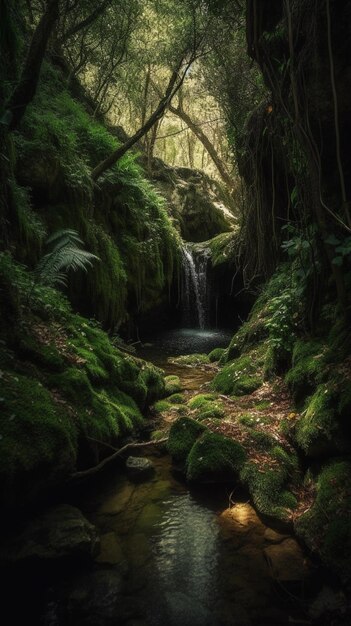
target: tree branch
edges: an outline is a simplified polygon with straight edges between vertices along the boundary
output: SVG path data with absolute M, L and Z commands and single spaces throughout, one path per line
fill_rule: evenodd
M 164 97 L 160 101 L 157 107 L 142 127 L 121 146 L 108 157 L 94 168 L 91 174 L 92 179 L 95 181 L 107 170 L 111 168 L 125 153 L 143 137 L 164 114 L 172 99 L 183 83 L 188 70 L 195 58 L 193 54 L 179 79 L 179 73 L 183 63 L 183 57 L 170 77 Z
M 61 45 L 67 41 L 71 37 L 83 29 L 90 25 L 104 12 L 111 0 L 104 0 L 92 13 L 83 20 L 77 24 L 68 29 L 62 36 L 59 41 Z
M 97 465 L 86 470 L 79 471 L 72 474 L 69 480 L 79 480 L 94 475 L 100 471 L 108 464 L 115 460 L 119 456 L 125 452 L 130 449 L 137 448 L 149 447 L 153 445 L 158 445 L 167 442 L 168 438 L 165 438 L 155 441 L 142 442 L 138 443 L 131 443 L 127 444 L 121 448 L 116 450 L 113 454 L 107 457 Z M 93 440 L 99 443 L 103 444 L 105 442 L 100 442 Z

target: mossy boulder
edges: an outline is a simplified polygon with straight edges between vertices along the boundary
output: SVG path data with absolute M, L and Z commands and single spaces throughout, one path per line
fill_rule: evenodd
M 201 421 L 205 419 L 218 419 L 223 417 L 225 413 L 221 400 L 217 398 L 217 394 L 199 394 L 195 396 L 188 402 L 188 408 L 195 412 L 196 419 Z
M 200 436 L 205 432 L 206 428 L 196 421 L 188 417 L 181 417 L 171 426 L 167 446 L 168 451 L 174 460 L 178 462 L 185 463 L 186 460 L 191 450 L 193 445 Z
M 192 366 L 202 365 L 210 363 L 209 358 L 207 354 L 199 353 L 193 353 L 195 354 L 183 355 L 177 357 L 171 358 L 171 362 L 177 365 Z
M 247 354 L 245 354 L 224 366 L 215 377 L 212 383 L 212 388 L 220 393 L 227 395 L 233 395 L 240 396 L 250 394 L 261 386 L 263 382 L 261 371 L 262 361 L 259 350 L 255 350 Z
M 255 506 L 260 513 L 269 517 L 279 519 L 284 521 L 288 519 L 292 510 L 297 506 L 297 499 L 289 489 L 289 483 L 297 469 L 297 457 L 290 455 L 282 448 L 277 446 L 270 451 L 271 460 L 267 461 L 263 464 L 258 464 L 252 461 L 248 461 L 244 466 L 240 475 L 241 480 L 248 488 Z
M 302 538 L 311 549 L 319 554 L 325 564 L 330 567 L 345 581 L 351 581 L 351 528 L 350 521 L 351 499 L 350 485 L 351 467 L 350 461 L 335 459 L 322 469 L 316 480 L 316 496 L 312 507 L 299 518 L 295 524 L 295 529 L 298 536 Z
M 116 445 L 121 437 L 135 433 L 145 422 L 141 411 L 150 403 L 163 396 L 165 387 L 162 372 L 152 365 L 116 349 L 105 332 L 95 323 L 73 314 L 66 299 L 56 291 L 39 285 L 34 289 L 28 272 L 9 258 L 3 259 L 0 254 L 0 275 L 5 271 L 13 276 L 17 292 L 17 315 L 20 321 L 15 330 L 16 337 L 9 348 L 4 327 L 0 328 L 1 349 L 0 354 L 1 371 L 0 462 L 1 506 L 12 509 L 25 506 L 62 483 L 77 469 L 96 464 L 102 451 L 107 451 L 93 440 Z
M 344 436 L 338 413 L 338 404 L 339 396 L 338 391 L 332 381 L 318 386 L 316 391 L 306 402 L 306 408 L 301 414 L 295 426 L 294 432 L 293 436 L 297 444 L 305 453 L 309 457 L 314 458 L 334 454 L 338 452 L 347 452 L 350 448 L 347 441 Z
M 167 401 L 172 404 L 184 404 L 185 402 L 185 398 L 184 394 L 180 393 L 175 393 L 167 397 Z
M 246 455 L 243 447 L 239 443 L 221 435 L 209 432 L 205 432 L 193 445 L 186 461 L 186 476 L 188 481 L 195 482 L 205 482 L 226 481 L 230 482 L 237 479 L 240 471 L 245 461 Z
M 218 362 L 221 358 L 222 357 L 225 350 L 224 348 L 215 348 L 215 349 L 211 351 L 208 355 L 209 360 L 211 363 L 214 362 Z
M 308 339 L 300 339 L 295 344 L 293 349 L 292 366 L 286 375 L 285 380 L 293 396 L 296 403 L 299 403 L 312 393 L 315 388 L 321 375 L 323 354 L 325 349 L 325 345 L 321 341 Z
M 50 508 L 47 512 L 37 515 L 8 545 L 1 556 L 6 562 L 17 565 L 30 560 L 41 561 L 53 561 L 72 557 L 76 559 L 91 559 L 99 554 L 100 540 L 96 528 L 84 517 L 80 510 L 75 507 L 66 504 L 62 504 Z
M 165 386 L 164 395 L 167 396 L 173 395 L 173 394 L 181 392 L 182 388 L 181 382 L 179 377 L 175 375 L 169 375 L 165 377 Z

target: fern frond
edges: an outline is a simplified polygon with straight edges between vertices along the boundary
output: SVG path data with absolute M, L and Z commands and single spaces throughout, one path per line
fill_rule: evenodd
M 44 284 L 49 285 L 59 284 L 66 285 L 67 281 L 66 274 L 69 270 L 76 271 L 81 270 L 87 272 L 88 268 L 92 266 L 94 261 L 101 260 L 97 256 L 81 248 L 84 243 L 77 232 L 71 229 L 61 229 L 50 236 L 46 243 L 49 245 L 53 245 L 53 249 L 42 257 L 34 271 L 34 274 L 37 280 Z

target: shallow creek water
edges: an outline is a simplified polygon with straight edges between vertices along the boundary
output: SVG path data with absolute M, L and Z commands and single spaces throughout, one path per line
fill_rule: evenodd
M 247 500 L 229 485 L 204 486 L 190 489 L 172 467 L 171 460 L 166 454 L 147 452 L 154 466 L 154 474 L 138 481 L 117 465 L 65 496 L 65 500 L 81 509 L 86 517 L 95 524 L 101 537 L 101 550 L 94 563 L 59 563 L 47 572 L 32 570 L 15 577 L 18 587 L 13 597 L 26 595 L 27 607 L 15 607 L 28 621 L 47 626 L 181 626 L 263 626 L 311 623 L 311 602 L 325 583 L 318 568 L 311 563 L 290 533 L 274 530 L 261 521 Z M 198 390 L 209 382 L 214 372 L 172 366 L 166 361 L 169 355 L 207 351 L 228 341 L 228 334 L 212 333 L 186 330 L 163 337 L 143 348 L 141 356 L 148 358 L 171 373 L 180 374 L 187 394 Z
M 155 468 L 154 477 L 143 483 L 135 483 L 126 477 L 111 478 L 83 511 L 100 529 L 102 549 L 97 561 L 103 571 L 119 576 L 123 581 L 118 603 L 118 614 L 122 621 L 110 622 L 156 626 L 209 626 L 290 624 L 292 617 L 303 617 L 305 587 L 312 571 L 299 546 L 288 534 L 278 533 L 261 522 L 248 502 L 238 502 L 228 509 L 230 488 L 222 485 L 189 491 L 186 485 L 173 474 L 169 457 L 152 457 Z M 90 586 L 84 578 L 73 591 L 73 597 L 86 598 L 88 611 L 94 610 L 94 599 L 86 597 Z M 81 606 L 75 614 L 78 625 L 82 617 Z

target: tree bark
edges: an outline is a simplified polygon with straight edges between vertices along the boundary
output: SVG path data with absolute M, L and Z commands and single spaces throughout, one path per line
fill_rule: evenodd
M 111 0 L 104 0 L 89 16 L 77 24 L 68 29 L 66 33 L 63 34 L 59 42 L 61 45 L 67 41 L 71 37 L 83 29 L 87 27 L 93 23 L 105 10 L 109 4 L 110 4 Z
M 33 100 L 37 87 L 42 63 L 50 36 L 59 17 L 59 0 L 48 0 L 45 11 L 40 20 L 33 34 L 26 59 L 22 70 L 20 79 L 11 96 L 5 108 L 5 113 L 9 119 L 8 126 L 11 131 L 17 128 L 29 104 Z
M 215 165 L 222 180 L 230 190 L 233 189 L 233 181 L 227 170 L 225 165 L 216 150 L 212 143 L 202 130 L 199 124 L 193 121 L 187 113 L 180 107 L 175 107 L 170 104 L 169 107 L 169 111 L 181 119 L 201 142 L 211 158 Z

